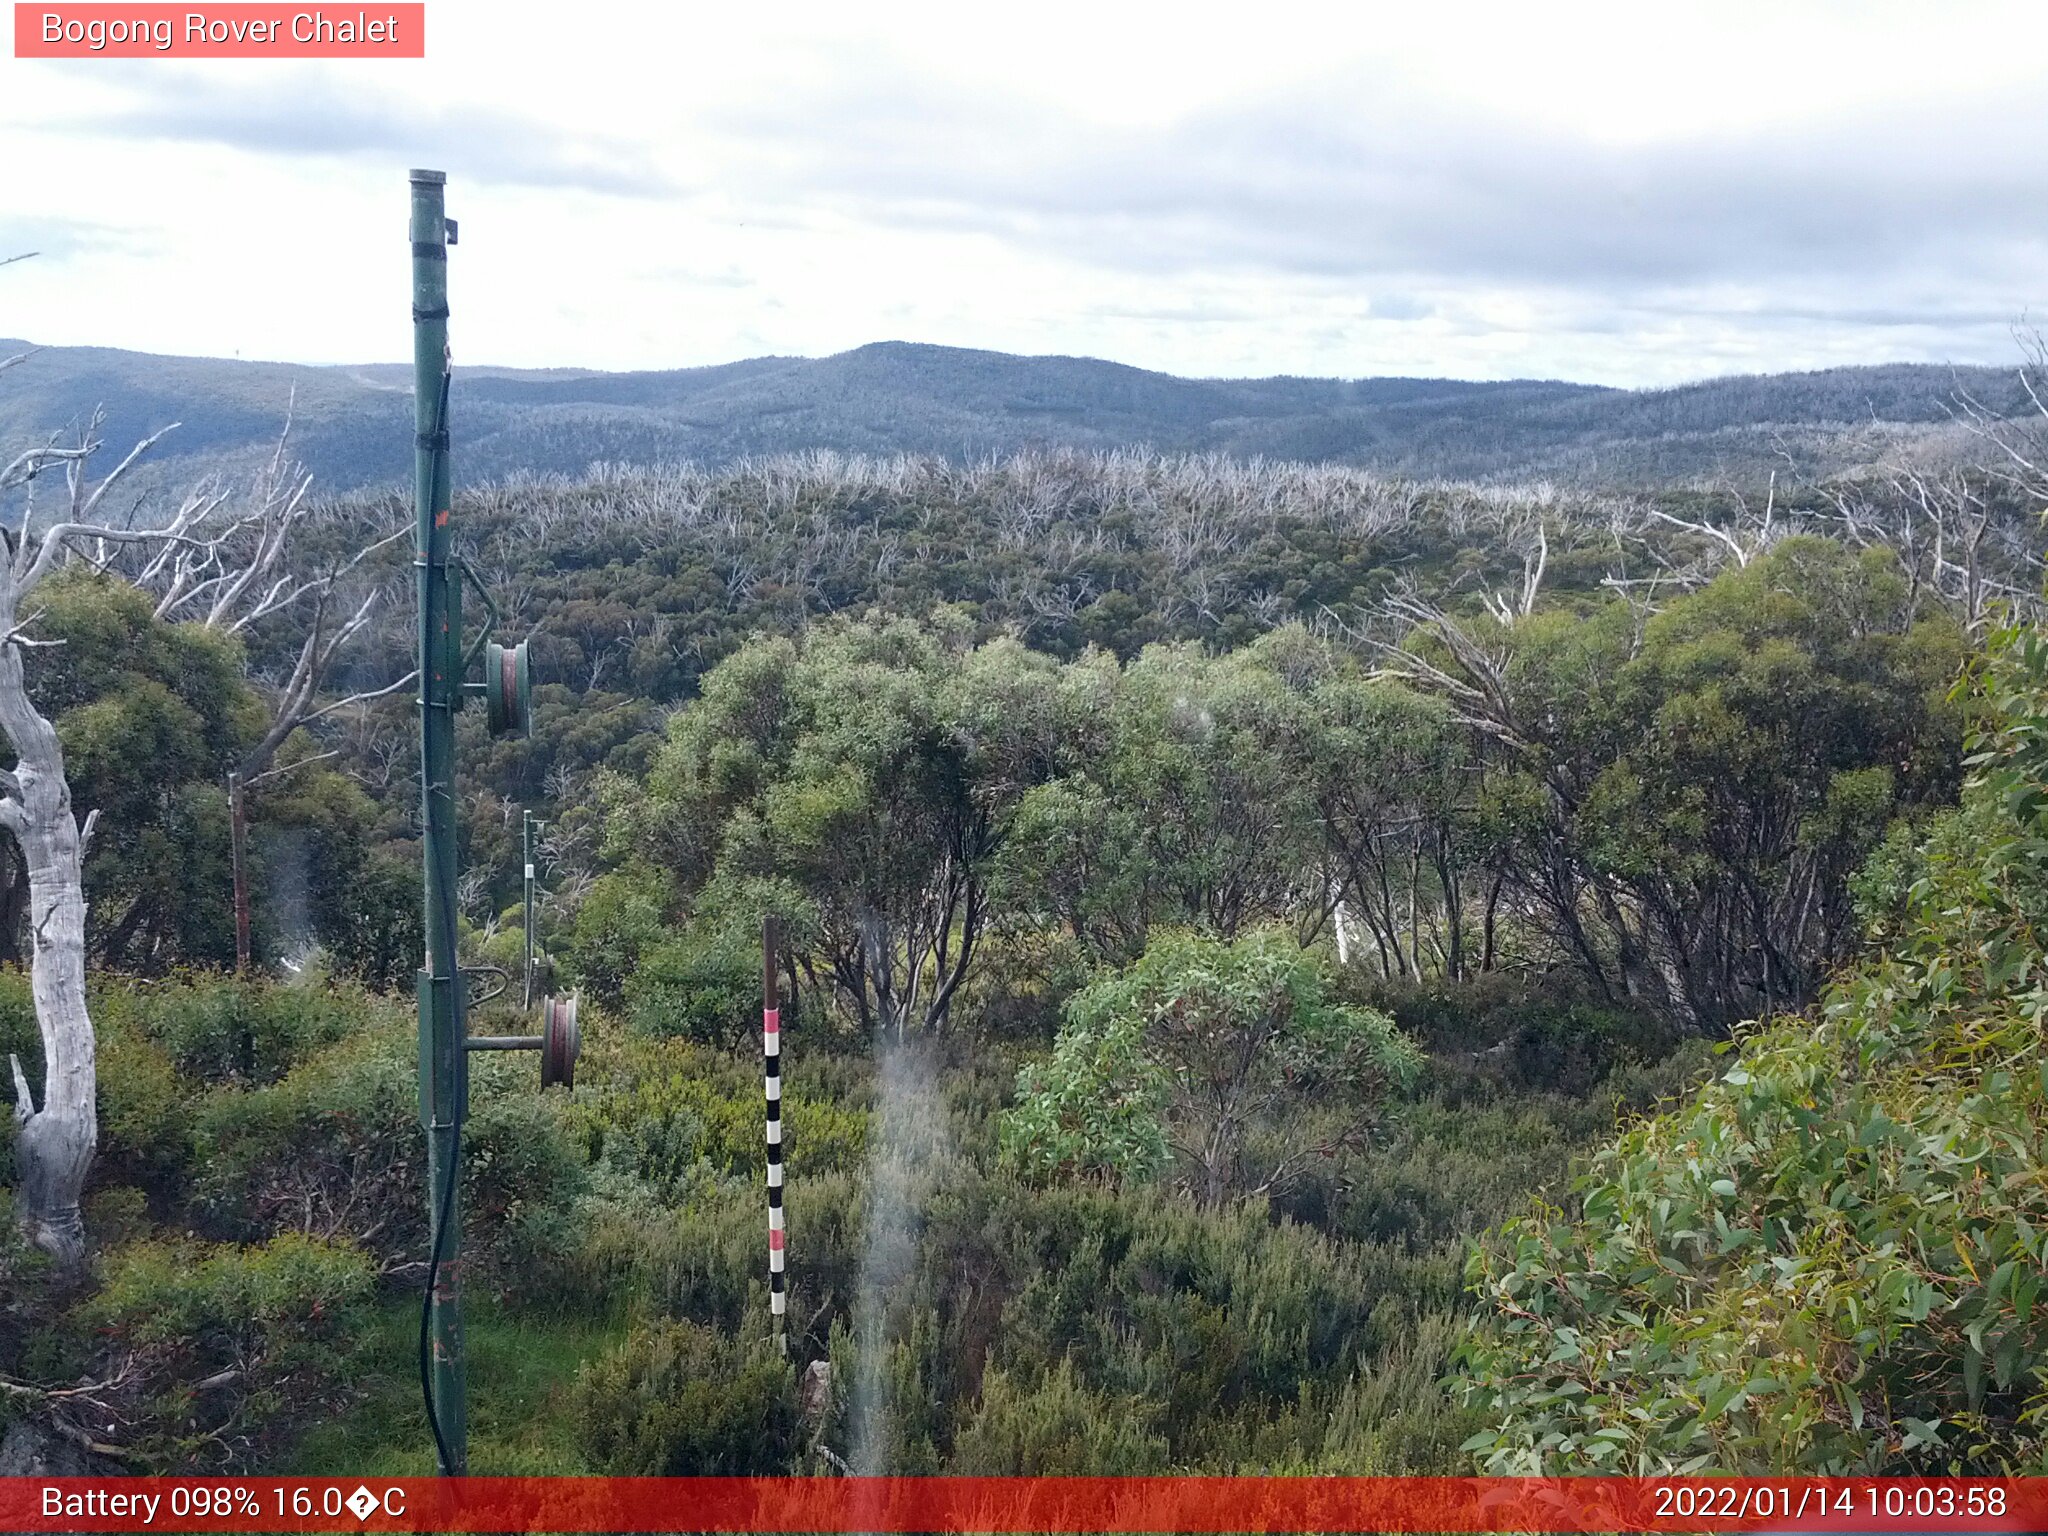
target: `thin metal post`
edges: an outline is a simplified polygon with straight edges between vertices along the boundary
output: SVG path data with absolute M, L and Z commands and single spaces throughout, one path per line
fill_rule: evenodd
M 239 772 L 231 771 L 228 776 L 231 818 L 231 875 L 236 947 L 236 969 L 238 974 L 246 975 L 252 964 L 251 919 L 246 862 L 247 831 L 245 785 Z
M 781 925 L 778 917 L 770 914 L 763 920 L 763 1038 L 766 1111 L 766 1147 L 769 1249 L 769 1282 L 772 1326 L 777 1349 L 787 1353 L 785 1288 L 786 1236 L 783 1200 L 784 1175 L 781 1140 L 781 1058 L 780 1005 L 777 967 L 781 946 Z
M 424 1322 L 430 1353 L 426 1381 L 440 1474 L 458 1477 L 466 1472 L 465 1370 L 461 1320 L 459 1171 L 467 1076 L 462 996 L 457 953 L 457 825 L 453 757 L 454 717 L 462 698 L 459 580 L 450 560 L 451 477 L 447 413 L 451 368 L 447 339 L 447 247 L 452 233 L 444 211 L 445 174 L 416 169 L 410 173 L 416 448 L 416 577 L 425 899 L 425 962 L 418 985 L 420 1114 L 428 1139 L 431 1293 Z
M 523 813 L 523 872 L 524 930 L 523 984 L 523 1006 L 530 1011 L 534 1003 L 535 985 L 534 952 L 535 876 L 535 820 L 529 809 Z

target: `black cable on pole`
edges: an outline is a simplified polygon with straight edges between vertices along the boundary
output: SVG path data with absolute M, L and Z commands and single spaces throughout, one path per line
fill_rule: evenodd
M 457 1185 L 457 1158 L 450 1156 L 430 1241 L 430 1263 L 421 1309 L 418 1357 L 419 1373 L 425 1407 L 436 1446 L 439 1466 L 443 1471 L 453 1465 L 432 1389 L 431 1370 L 431 1328 L 432 1304 L 442 1258 L 443 1241 Z

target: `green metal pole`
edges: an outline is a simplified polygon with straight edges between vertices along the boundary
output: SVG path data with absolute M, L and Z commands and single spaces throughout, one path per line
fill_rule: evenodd
M 420 1113 L 428 1140 L 432 1288 L 423 1325 L 431 1355 L 424 1367 L 440 1474 L 458 1477 L 466 1472 L 465 1374 L 461 1323 L 459 1173 L 467 1072 L 456 925 L 457 835 L 453 753 L 454 715 L 462 699 L 459 581 L 450 563 L 451 478 L 446 417 L 450 368 L 447 340 L 447 248 L 451 232 L 444 213 L 444 173 L 416 169 L 410 173 L 416 428 L 416 588 L 417 592 L 425 907 L 425 965 L 418 980 Z

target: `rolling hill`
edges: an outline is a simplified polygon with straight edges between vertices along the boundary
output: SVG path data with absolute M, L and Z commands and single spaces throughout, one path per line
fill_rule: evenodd
M 824 358 L 764 357 L 704 368 L 632 373 L 471 368 L 458 371 L 453 410 L 463 479 L 500 478 L 519 472 L 580 474 L 594 463 L 705 462 L 813 448 L 864 454 L 920 453 L 964 460 L 1026 448 L 1147 446 L 1161 450 L 1342 462 L 1410 476 L 1653 484 L 1713 475 L 1749 480 L 1786 461 L 1822 473 L 1949 429 L 1943 403 L 1958 384 L 2003 402 L 2016 388 L 2005 371 L 1901 365 L 1721 379 L 1647 392 L 1547 381 L 1474 382 L 1439 379 L 1188 379 L 1094 359 L 998 353 L 886 341 Z M 160 447 L 157 473 L 170 477 L 243 461 L 268 448 L 291 402 L 295 450 L 330 491 L 397 485 L 410 473 L 410 370 L 401 364 L 317 367 L 51 346 L 0 376 L 0 448 L 66 428 L 104 407 L 110 448 L 174 422 L 182 424 Z M 0 356 L 31 344 L 0 340 Z

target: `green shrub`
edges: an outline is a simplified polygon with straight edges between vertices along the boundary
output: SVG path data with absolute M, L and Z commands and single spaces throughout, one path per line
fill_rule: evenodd
M 159 984 L 107 990 L 96 1002 L 101 1025 L 128 1025 L 163 1047 L 183 1075 L 198 1083 L 270 1083 L 323 1047 L 367 1030 L 380 1015 L 380 1007 L 362 994 L 348 989 L 295 986 L 267 978 L 187 974 Z
M 1274 1207 L 1331 1235 L 1419 1252 L 1447 1245 L 1461 1253 L 1468 1238 L 1526 1209 L 1531 1193 L 1550 1181 L 1562 1186 L 1569 1176 L 1571 1158 L 1613 1131 L 1614 1119 L 1610 1106 L 1555 1096 L 1509 1097 L 1483 1104 L 1461 1103 L 1434 1095 L 1403 1106 L 1379 1144 L 1317 1163 Z
M 1669 1056 L 1681 1039 L 1676 1029 L 1646 1011 L 1584 995 L 1571 978 L 1527 978 L 1494 972 L 1457 982 L 1439 980 L 1408 985 L 1347 978 L 1347 986 L 1389 1015 L 1433 1055 L 1429 1077 L 1438 1088 L 1465 1098 L 1554 1093 L 1583 1097 L 1593 1094 L 1618 1070 L 1654 1065 Z
M 874 1316 L 836 1321 L 828 1335 L 828 1355 L 833 1369 L 832 1398 L 823 1440 L 855 1473 L 919 1476 L 937 1475 L 946 1468 L 942 1444 L 948 1439 L 952 1417 L 961 1404 L 958 1363 L 946 1357 L 944 1329 L 936 1306 L 925 1300 L 876 1295 Z
M 743 1330 L 767 1319 L 767 1239 L 764 1197 L 760 1177 L 707 1179 L 692 1186 L 685 1204 L 673 1205 L 627 1170 L 603 1162 L 591 1170 L 589 1191 L 574 1207 L 575 1252 L 566 1267 L 575 1295 L 616 1299 L 674 1318 L 697 1321 L 726 1331 Z M 789 1305 L 793 1331 L 807 1325 L 818 1310 L 844 1309 L 857 1287 L 864 1202 L 862 1182 L 852 1173 L 829 1172 L 790 1179 L 786 1193 Z
M 410 1031 L 394 1019 L 386 1028 L 326 1049 L 264 1088 L 216 1091 L 203 1102 L 197 1118 L 194 1199 L 199 1212 L 221 1235 L 247 1241 L 289 1231 L 362 1243 L 385 1266 L 423 1257 L 428 1234 L 423 1133 L 418 1122 L 416 1062 Z M 568 1212 L 582 1185 L 583 1163 L 559 1101 L 536 1094 L 528 1061 L 472 1061 L 471 1114 L 466 1128 L 463 1193 L 466 1260 L 477 1278 L 515 1295 L 547 1291 L 549 1277 L 537 1269 L 563 1261 L 576 1244 Z
M 9 1054 L 18 1055 L 34 1081 L 39 1081 L 41 1074 L 41 1049 L 29 977 L 24 970 L 10 967 L 0 970 L 0 1060 Z M 12 1099 L 12 1075 L 0 1087 Z
M 643 950 L 659 941 L 664 932 L 665 885 L 657 876 L 642 871 L 624 870 L 601 875 L 579 906 L 569 954 L 582 985 L 606 1007 L 618 1008 L 623 1005 L 625 983 L 633 975 Z
M 464 1134 L 463 1207 L 465 1261 L 474 1275 L 514 1304 L 551 1302 L 560 1299 L 557 1279 L 583 1241 L 573 1213 L 587 1183 L 587 1165 L 571 1137 L 559 1099 L 534 1091 L 530 1062 L 513 1062 L 499 1069 L 515 1081 L 493 1093 L 475 1094 Z
M 193 1156 L 193 1111 L 200 1090 L 180 1073 L 168 1050 L 117 1015 L 96 1021 L 96 1082 L 100 1143 L 93 1180 L 128 1177 L 168 1197 L 181 1186 Z
M 1164 1070 L 1144 1053 L 1140 1021 L 1129 1017 L 1108 1020 L 1100 1030 L 1062 1030 L 1047 1061 L 1027 1064 L 1017 1075 L 1016 1107 L 1001 1118 L 1000 1144 L 1005 1161 L 1028 1179 L 1042 1183 L 1061 1178 L 1138 1183 L 1149 1182 L 1166 1168 L 1170 1157 L 1164 1122 L 1166 1083 Z
M 29 1244 L 16 1218 L 13 1189 L 0 1183 L 0 1373 L 18 1382 L 26 1379 L 75 1380 L 82 1360 L 50 1357 L 84 1353 L 76 1334 L 66 1335 L 54 1327 L 68 1284 L 47 1254 Z M 8 1410 L 21 1404 L 16 1394 L 0 1392 L 0 1428 L 4 1428 Z
M 352 868 L 345 883 L 346 899 L 328 900 L 321 915 L 319 934 L 337 970 L 378 992 L 409 991 L 421 957 L 421 881 L 418 860 L 375 848 Z
M 1071 999 L 1051 1060 L 1019 1073 L 1017 1106 L 1003 1126 L 1003 1147 L 1010 1163 L 1040 1178 L 1061 1172 L 1138 1179 L 1158 1168 L 1171 1146 L 1183 1186 L 1211 1205 L 1240 1192 L 1271 1193 L 1297 1177 L 1304 1162 L 1355 1142 L 1382 1093 L 1413 1081 L 1422 1055 L 1383 1013 L 1333 1000 L 1320 961 L 1279 930 L 1256 930 L 1228 943 L 1196 933 L 1172 932 L 1156 936 L 1138 961 L 1093 983 Z
M 500 915 L 498 925 L 488 938 L 473 942 L 470 934 L 465 930 L 462 946 L 466 964 L 475 961 L 501 969 L 508 979 L 506 993 L 507 1001 L 516 1001 L 521 985 L 519 979 L 523 972 L 525 938 L 523 928 L 523 911 L 513 906 Z M 536 954 L 537 967 L 543 962 Z
M 751 949 L 736 944 L 722 931 L 707 933 L 695 927 L 678 936 L 645 948 L 622 990 L 627 1016 L 634 1030 L 656 1038 L 680 1038 L 727 1047 L 748 1033 L 760 1020 L 761 978 L 758 943 Z
M 1055 1035 L 1064 1003 L 1088 980 L 1090 959 L 1087 948 L 1065 931 L 1045 925 L 994 925 L 979 941 L 973 969 L 957 994 L 953 1015 L 968 1024 L 977 1038 L 1048 1044 Z
M 108 1256 L 103 1287 L 86 1307 L 85 1320 L 140 1345 L 190 1345 L 214 1335 L 241 1343 L 289 1324 L 304 1324 L 309 1335 L 331 1332 L 357 1319 L 352 1309 L 368 1298 L 370 1277 L 363 1254 L 352 1246 L 288 1234 L 266 1243 L 244 1246 L 148 1241 L 130 1245 Z
M 164 1201 L 177 1194 L 194 1155 L 196 1122 L 206 1117 L 201 1104 L 214 1087 L 269 1084 L 332 1044 L 355 1037 L 394 1017 L 373 1000 L 352 989 L 285 985 L 270 979 L 182 973 L 163 981 L 108 980 L 95 984 L 90 1004 L 95 1026 L 100 1138 L 98 1180 L 133 1180 Z M 0 971 L 0 1056 L 18 1050 L 33 1082 L 40 1080 L 40 1052 L 27 976 Z
M 976 1360 L 984 1353 L 1016 1382 L 1035 1382 L 1070 1358 L 1091 1392 L 1158 1405 L 1155 1431 L 1167 1438 L 1175 1466 L 1228 1462 L 1256 1426 L 1287 1413 L 1362 1357 L 1388 1345 L 1425 1306 L 1446 1307 L 1458 1298 L 1456 1255 L 1419 1259 L 1337 1242 L 1247 1202 L 1216 1210 L 1154 1193 L 1070 1186 L 1038 1191 L 993 1181 L 941 1192 L 925 1213 L 921 1268 L 909 1295 L 938 1307 L 941 1352 Z
M 1467 1472 L 1470 1462 L 1461 1444 L 1482 1425 L 1482 1414 L 1457 1404 L 1440 1381 L 1466 1328 L 1462 1317 L 1447 1313 L 1426 1314 L 1372 1364 L 1346 1380 L 1327 1418 L 1322 1449 L 1311 1470 L 1330 1474 L 1360 1476 L 1451 1476 Z
M 336 1047 L 262 1088 L 216 1091 L 201 1104 L 196 1120 L 195 1204 L 216 1231 L 234 1240 L 253 1241 L 287 1230 L 361 1242 L 389 1258 L 425 1244 L 423 1139 L 416 1108 L 416 1069 L 403 1054 L 396 1028 L 383 1037 Z
M 41 1042 L 35 1018 L 29 980 L 24 971 L 0 968 L 0 1103 L 5 1105 L 10 1128 L 15 1095 L 13 1075 L 3 1067 L 9 1054 L 18 1058 L 31 1085 L 41 1084 L 43 1075 Z M 13 1180 L 14 1138 L 11 1132 L 0 1134 L 0 1182 Z
M 88 1189 L 82 1202 L 85 1225 L 94 1245 L 102 1249 L 117 1247 L 154 1235 L 157 1229 L 150 1216 L 148 1195 L 144 1190 L 132 1185 L 96 1181 Z
M 140 1241 L 118 1249 L 106 1259 L 103 1288 L 81 1308 L 80 1324 L 97 1332 L 129 1368 L 116 1389 L 131 1419 L 132 1448 L 154 1465 L 254 1465 L 314 1413 L 342 1401 L 372 1288 L 373 1266 L 360 1249 L 292 1234 L 249 1247 L 176 1241 Z
M 1069 1361 L 1062 1360 L 1052 1372 L 1028 1389 L 997 1368 L 984 1376 L 979 1406 L 957 1438 L 948 1471 L 955 1475 L 1008 1476 L 1123 1476 L 1169 1471 L 1167 1442 L 1148 1427 L 1156 1409 L 1143 1401 L 1107 1399 L 1078 1380 Z
M 590 1469 L 617 1476 L 772 1475 L 789 1472 L 797 1447 L 796 1377 L 791 1365 L 764 1342 L 745 1346 L 693 1322 L 661 1321 L 636 1330 L 620 1347 L 583 1369 L 570 1397 L 574 1431 Z
M 797 1326 L 805 1325 L 816 1307 L 849 1307 L 858 1290 L 866 1216 L 865 1181 L 851 1173 L 832 1173 L 791 1182 L 785 1197 L 789 1239 L 788 1270 L 791 1314 Z
M 655 1307 L 674 1318 L 695 1320 L 726 1331 L 744 1330 L 767 1316 L 767 1248 L 765 1203 L 757 1191 L 730 1185 L 716 1203 L 701 1202 L 684 1215 L 671 1215 L 646 1267 L 647 1294 Z
M 639 1175 L 671 1199 L 681 1199 L 708 1177 L 761 1178 L 765 1164 L 765 1113 L 760 1065 L 680 1041 L 635 1042 L 623 1052 L 610 1076 L 596 1080 L 583 1120 L 592 1154 Z M 866 1157 L 868 1114 L 786 1084 L 782 1107 L 784 1159 L 793 1179 L 864 1166 Z

